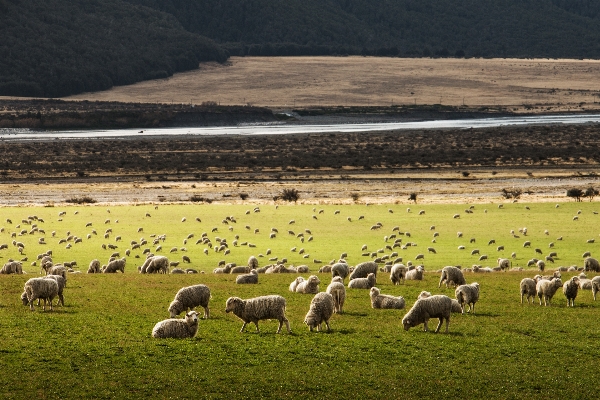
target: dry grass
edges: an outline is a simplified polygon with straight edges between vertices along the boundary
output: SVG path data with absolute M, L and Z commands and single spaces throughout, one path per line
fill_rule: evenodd
M 200 103 L 214 100 L 223 105 L 248 104 L 271 107 L 344 106 L 431 104 L 482 106 L 509 106 L 520 111 L 533 111 L 590 110 L 600 108 L 600 81 L 596 79 L 600 71 L 600 60 L 453 59 L 414 59 L 357 57 L 232 57 L 227 65 L 212 63 L 202 64 L 199 70 L 178 74 L 168 79 L 149 81 L 96 93 L 87 93 L 71 97 L 71 99 L 105 100 L 129 102 L 151 102 Z

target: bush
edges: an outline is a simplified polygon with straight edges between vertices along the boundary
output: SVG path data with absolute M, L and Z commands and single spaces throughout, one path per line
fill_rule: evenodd
M 213 200 L 199 195 L 192 195 L 189 199 L 189 201 L 194 202 L 204 202 L 209 204 L 212 203 Z
M 417 193 L 410 193 L 408 200 L 410 201 L 414 201 L 415 205 L 417 202 Z
M 288 189 L 284 189 L 279 197 L 283 200 L 290 202 L 292 201 L 295 202 L 300 198 L 300 194 L 299 193 L 296 189 L 292 188 Z
M 241 200 L 245 200 L 250 196 L 246 193 L 240 193 L 239 196 L 241 199 Z
M 88 196 L 84 196 L 82 197 L 76 197 L 65 200 L 67 203 L 82 204 L 92 204 L 97 202 L 96 200 Z
M 360 197 L 361 196 L 357 193 L 351 193 L 350 196 L 354 202 L 358 202 L 358 201 Z
M 589 198 L 590 203 L 591 202 L 595 196 L 599 195 L 599 191 L 590 186 L 589 189 L 588 187 L 583 195 L 583 196 Z
M 585 194 L 584 193 L 581 189 L 575 188 L 570 188 L 572 189 L 568 189 L 566 194 L 567 196 L 575 199 L 577 203 L 581 201 L 581 197 Z
M 515 199 L 519 199 L 522 194 L 522 190 L 520 189 L 509 189 L 503 188 L 501 194 L 505 199 L 509 199 L 513 198 Z

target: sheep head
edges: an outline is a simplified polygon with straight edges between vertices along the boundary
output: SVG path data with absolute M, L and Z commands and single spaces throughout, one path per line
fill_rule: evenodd
M 231 297 L 227 299 L 225 312 L 227 313 L 232 312 L 236 313 L 235 312 L 239 307 L 243 305 L 244 301 L 240 298 L 236 297 Z

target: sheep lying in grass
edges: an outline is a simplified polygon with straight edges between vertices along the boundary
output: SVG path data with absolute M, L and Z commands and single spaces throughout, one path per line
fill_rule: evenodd
M 349 279 L 352 280 L 358 278 L 366 278 L 369 273 L 377 274 L 378 267 L 375 262 L 369 261 L 371 262 L 364 262 L 357 265 L 356 266 L 350 275 Z
M 542 305 L 542 296 L 544 299 L 544 305 L 547 306 L 550 304 L 552 298 L 558 289 L 558 288 L 562 287 L 562 281 L 558 278 L 553 278 L 552 280 L 548 280 L 542 279 L 537 283 L 536 288 L 537 295 L 539 299 L 540 305 Z
M 294 281 L 290 283 L 289 287 L 289 291 L 292 292 L 296 292 L 296 288 L 299 283 L 304 281 L 305 280 L 303 277 L 299 276 Z
M 15 261 L 11 261 L 7 263 L 3 265 L 3 266 L 0 270 L 0 274 L 23 274 L 22 268 L 22 264 L 19 262 Z
M 338 276 L 342 277 L 342 282 L 348 276 L 349 272 L 349 268 L 347 264 L 346 263 L 338 262 L 340 263 L 335 263 L 331 268 L 332 278 Z
M 404 283 L 406 278 L 407 270 L 406 266 L 402 264 L 394 264 L 391 269 L 390 274 L 390 278 L 391 282 L 395 285 L 399 285 L 401 281 L 402 282 Z
M 33 301 L 37 299 L 44 299 L 44 304 L 43 309 L 45 312 L 46 303 L 49 302 L 50 306 L 50 310 L 53 310 L 52 305 L 53 300 L 58 294 L 59 289 L 57 281 L 53 279 L 37 278 L 31 278 L 24 284 L 24 291 L 21 297 L 24 305 L 29 305 L 31 311 L 34 311 Z
M 332 295 L 334 303 L 334 312 L 339 314 L 343 313 L 343 306 L 345 301 L 346 295 L 346 289 L 344 285 L 341 277 L 338 276 L 333 278 L 331 283 L 327 286 L 326 292 Z
M 521 280 L 520 285 L 521 304 L 523 304 L 524 295 L 526 297 L 528 304 L 531 297 L 531 304 L 534 304 L 534 299 L 537 294 L 536 286 L 537 284 L 537 280 L 529 278 L 525 278 Z
M 464 314 L 465 310 L 465 305 L 469 305 L 469 310 L 466 312 L 472 312 L 474 315 L 474 304 L 478 301 L 479 297 L 479 284 L 476 282 L 472 282 L 474 283 L 461 285 L 456 288 L 455 293 L 456 298 L 459 303 L 461 307 L 461 313 Z
M 158 322 L 154 327 L 152 331 L 152 337 L 157 338 L 175 338 L 180 339 L 187 338 L 191 338 L 195 336 L 198 330 L 198 313 L 193 310 L 186 314 L 185 319 L 176 319 L 172 318 Z
M 174 299 L 169 306 L 168 309 L 171 318 L 174 318 L 182 312 L 186 312 L 189 310 L 193 310 L 198 306 L 204 307 L 204 318 L 208 320 L 210 312 L 208 304 L 211 297 L 210 289 L 205 284 L 199 284 L 181 288 L 176 294 Z
M 575 276 L 564 283 L 563 288 L 563 293 L 567 300 L 567 307 L 571 306 L 574 307 L 574 301 L 577 296 L 579 287 L 579 277 Z
M 595 258 L 589 257 L 584 260 L 584 271 L 589 271 L 600 272 L 600 263 Z
M 279 322 L 277 333 L 280 333 L 282 327 L 285 322 L 289 334 L 291 331 L 288 319 L 285 317 L 286 301 L 282 296 L 276 295 L 268 295 L 244 300 L 237 297 L 231 297 L 226 300 L 226 313 L 232 312 L 244 322 L 240 332 L 244 332 L 246 325 L 251 322 L 255 324 L 257 333 L 259 333 L 258 321 L 268 319 L 277 319 Z
M 311 301 L 309 310 L 305 317 L 304 322 L 309 327 L 310 332 L 316 327 L 320 332 L 323 321 L 330 332 L 329 320 L 333 314 L 334 310 L 334 300 L 332 295 L 326 292 L 320 292 L 315 295 Z
M 454 266 L 447 266 L 442 269 L 440 280 L 438 286 L 441 287 L 441 283 L 445 283 L 447 288 L 452 284 L 458 286 L 462 285 L 466 283 L 464 276 L 461 270 Z
M 373 309 L 403 309 L 405 306 L 405 299 L 401 296 L 396 297 L 389 295 L 381 294 L 380 289 L 376 287 L 372 287 L 370 290 L 371 305 Z
M 370 289 L 374 286 L 376 285 L 376 278 L 375 274 L 371 273 L 370 272 L 366 278 L 356 278 L 350 281 L 347 288 L 362 289 Z
M 418 299 L 402 320 L 403 327 L 407 331 L 412 327 L 414 327 L 423 323 L 424 325 L 424 331 L 428 331 L 428 322 L 430 318 L 439 318 L 439 323 L 435 331 L 436 333 L 439 332 L 444 320 L 446 320 L 446 333 L 448 333 L 451 311 L 452 313 L 452 301 L 448 296 L 442 295 L 435 295 L 428 297 Z
M 318 284 L 319 286 L 320 281 L 316 275 L 312 275 L 306 280 L 304 280 L 298 283 L 296 287 L 296 292 L 306 294 L 315 294 L 319 292 Z
M 103 273 L 115 273 L 118 271 L 122 271 L 120 272 L 124 273 L 125 263 L 126 265 L 126 261 L 125 257 L 120 259 L 114 260 L 108 263 L 106 267 L 103 271 Z
M 236 278 L 236 283 L 239 284 L 258 284 L 258 272 L 255 270 L 251 270 L 250 273 L 246 274 L 238 275 Z
M 406 280 L 423 280 L 424 268 L 424 267 L 420 265 L 413 269 L 412 269 L 406 272 Z

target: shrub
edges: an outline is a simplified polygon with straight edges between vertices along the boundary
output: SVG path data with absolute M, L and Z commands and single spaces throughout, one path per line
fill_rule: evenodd
M 596 195 L 597 196 L 599 193 L 599 191 L 590 186 L 591 187 L 587 188 L 583 195 L 583 197 L 585 197 L 589 198 L 590 203 Z
M 411 193 L 410 194 L 408 200 L 410 201 L 414 201 L 415 205 L 417 202 L 417 193 L 413 193 L 415 192 Z
M 295 202 L 300 198 L 300 194 L 299 194 L 298 190 L 297 190 L 293 188 L 287 188 L 285 189 L 284 189 L 279 197 L 283 200 L 290 202 L 292 201 Z
M 241 200 L 245 200 L 250 196 L 246 193 L 240 193 L 239 196 L 241 199 Z
M 360 197 L 361 196 L 357 193 L 351 193 L 350 196 L 354 202 L 358 202 L 358 201 Z
M 202 196 L 198 195 L 192 195 L 189 199 L 189 201 L 194 202 L 204 202 L 209 204 L 212 203 L 213 200 L 209 198 L 206 198 Z
M 65 200 L 67 203 L 82 204 L 92 204 L 97 202 L 96 200 L 88 196 L 84 196 L 82 197 L 75 197 Z
M 585 194 L 584 193 L 581 189 L 575 188 L 570 188 L 572 189 L 568 189 L 566 194 L 567 196 L 575 199 L 577 203 L 581 201 L 581 197 Z
M 505 199 L 509 199 L 513 198 L 515 199 L 519 199 L 522 194 L 522 190 L 520 189 L 508 189 L 504 188 L 503 190 L 502 188 L 501 194 Z

